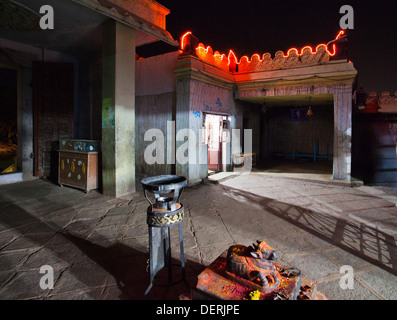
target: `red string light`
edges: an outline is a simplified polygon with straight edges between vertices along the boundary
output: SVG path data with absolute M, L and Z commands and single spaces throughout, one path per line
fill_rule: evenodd
M 181 38 L 181 50 L 184 50 L 185 44 L 185 38 L 189 35 L 193 33 L 190 31 L 186 32 Z
M 331 56 L 335 56 L 336 52 L 336 46 L 334 43 L 332 47 L 333 52 L 328 51 L 328 44 L 318 44 L 314 52 L 312 46 L 306 46 L 301 49 L 300 54 L 298 48 L 291 48 L 287 51 L 287 55 L 282 54 L 284 58 L 289 57 L 292 51 L 295 51 L 298 57 L 302 56 L 305 50 L 308 49 L 310 50 L 310 54 L 313 55 L 318 52 L 320 47 L 325 47 L 325 51 Z M 254 56 L 258 57 L 259 62 L 264 61 L 258 53 L 253 54 L 250 61 L 249 56 L 244 56 L 240 58 L 240 61 L 238 60 L 236 55 L 233 50 L 230 49 L 229 53 L 227 57 L 228 61 L 228 67 L 233 61 L 237 65 L 241 63 L 241 60 L 246 59 L 248 63 L 251 63 Z M 185 44 L 185 38 L 189 35 L 193 33 L 188 30 L 181 38 L 181 48 L 183 51 Z M 210 46 L 205 47 L 200 44 L 195 50 L 203 50 L 207 54 L 210 48 Z M 214 57 L 221 57 L 218 59 L 222 60 L 227 56 L 224 54 L 220 54 L 219 52 L 215 52 Z M 345 34 L 345 30 L 341 30 L 336 37 L 335 40 L 331 41 L 330 43 L 338 40 L 341 36 Z

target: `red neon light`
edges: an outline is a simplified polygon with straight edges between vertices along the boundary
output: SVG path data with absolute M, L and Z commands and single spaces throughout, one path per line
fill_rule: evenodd
M 228 66 L 230 65 L 232 61 L 231 60 L 231 59 L 235 60 L 233 61 L 235 64 L 239 64 L 239 63 L 235 54 L 232 50 L 230 50 L 228 56 Z
M 336 53 L 336 46 L 337 45 L 333 44 L 333 53 L 332 53 L 328 50 L 328 46 L 324 44 L 321 44 L 317 45 L 316 49 L 313 53 L 313 50 L 311 46 L 306 46 L 302 48 L 300 54 L 297 48 L 292 48 L 287 51 L 287 55 L 284 55 L 284 58 L 287 58 L 293 50 L 294 51 L 295 51 L 298 56 L 302 56 L 305 49 L 310 49 L 310 53 L 313 55 L 314 53 L 318 51 L 319 47 L 323 46 L 327 47 L 326 48 L 327 53 L 331 56 L 334 56 Z M 341 30 L 336 37 L 334 41 L 340 38 L 345 32 L 344 30 Z
M 335 40 L 339 39 L 341 36 L 345 34 L 345 31 L 343 30 L 341 30 L 337 36 Z
M 181 38 L 181 49 L 184 50 L 185 42 L 185 40 L 186 36 L 187 36 L 193 33 L 190 31 L 186 32 Z
M 226 55 L 225 54 L 221 54 L 217 51 L 215 51 L 214 56 L 216 58 L 218 58 L 222 61 L 225 57 L 226 59 Z
M 209 50 L 209 48 L 212 48 L 209 46 L 206 47 L 208 48 L 204 48 L 204 47 L 199 45 L 196 49 L 197 50 L 202 49 L 200 50 L 205 50 L 203 51 L 207 54 Z
M 336 53 L 336 46 L 337 45 L 333 44 L 333 53 L 329 52 L 328 47 L 327 45 L 327 52 L 328 52 L 330 56 L 334 56 Z M 338 34 L 335 40 L 339 39 L 341 36 L 345 34 L 345 31 L 343 30 L 341 30 Z
M 334 52 L 330 52 L 328 49 L 328 44 L 320 44 L 316 46 L 315 52 L 311 46 L 306 46 L 301 49 L 300 54 L 298 48 L 291 48 L 287 51 L 287 55 L 282 54 L 284 58 L 289 57 L 292 51 L 295 51 L 297 56 L 302 56 L 304 51 L 309 48 L 310 54 L 313 55 L 317 52 L 321 46 L 325 47 L 325 51 L 331 56 L 334 56 L 336 53 L 336 46 L 334 43 L 332 47 Z M 230 50 L 227 57 L 228 61 L 228 67 L 232 63 L 239 65 L 243 59 L 246 59 L 248 63 L 251 63 L 254 56 L 258 57 L 259 62 L 263 61 L 260 55 L 256 53 L 252 55 L 250 60 L 248 56 L 244 56 L 240 58 L 240 62 L 237 58 L 236 54 L 231 50 Z M 187 31 L 181 38 L 181 48 L 183 51 L 185 44 L 185 37 L 193 33 L 191 31 Z M 200 43 L 196 49 L 197 50 L 203 50 L 207 54 L 209 50 L 210 46 L 205 47 Z M 214 57 L 219 57 L 220 60 L 227 56 L 216 51 L 215 53 L 214 53 Z M 333 41 L 338 40 L 341 36 L 345 34 L 345 30 L 341 30 Z

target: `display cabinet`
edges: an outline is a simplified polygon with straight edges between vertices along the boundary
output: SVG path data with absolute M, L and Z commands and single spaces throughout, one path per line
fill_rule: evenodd
M 87 192 L 93 189 L 97 189 L 99 185 L 99 164 L 101 148 L 101 142 L 98 140 L 86 140 L 64 139 L 60 141 L 59 160 L 59 167 L 58 182 L 61 186 L 65 185 L 81 189 Z

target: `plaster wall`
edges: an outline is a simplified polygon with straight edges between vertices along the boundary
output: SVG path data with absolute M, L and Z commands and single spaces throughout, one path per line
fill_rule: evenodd
M 175 156 L 175 148 L 173 147 L 175 139 L 175 128 L 176 88 L 176 83 L 174 73 L 175 64 L 178 57 L 178 51 L 138 60 L 136 62 L 136 159 L 136 170 L 137 180 L 143 177 L 165 174 L 172 174 L 175 170 L 175 166 L 172 160 Z M 156 147 L 155 154 L 150 154 L 154 157 L 158 154 L 162 154 L 162 160 L 154 163 L 148 163 L 145 159 L 145 152 L 154 143 Z M 148 131 L 152 129 L 159 130 L 164 138 L 162 142 L 155 140 Z M 147 138 L 145 142 L 145 133 L 147 133 Z

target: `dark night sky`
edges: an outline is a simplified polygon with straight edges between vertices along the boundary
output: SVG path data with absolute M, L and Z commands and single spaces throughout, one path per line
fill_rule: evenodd
M 315 48 L 318 44 L 327 42 L 334 39 L 340 29 L 339 22 L 343 15 L 339 13 L 340 6 L 347 4 L 352 6 L 354 10 L 354 30 L 348 30 L 349 48 L 349 57 L 358 71 L 358 84 L 363 85 L 366 92 L 375 91 L 379 93 L 386 91 L 393 93 L 397 90 L 397 2 L 386 0 L 377 1 L 299 0 L 268 1 L 238 0 L 156 0 L 172 11 L 167 17 L 167 29 L 175 39 L 179 40 L 180 36 L 187 31 L 191 31 L 205 46 L 210 45 L 213 49 L 227 54 L 229 49 L 233 49 L 239 56 L 269 52 L 273 56 L 279 49 L 285 52 L 292 47 L 301 48 L 306 45 L 310 45 Z

